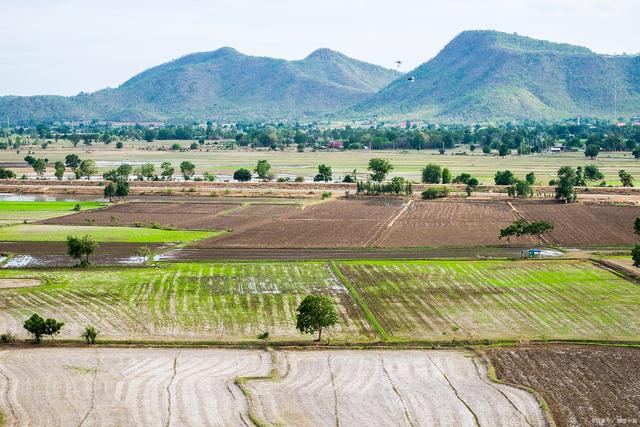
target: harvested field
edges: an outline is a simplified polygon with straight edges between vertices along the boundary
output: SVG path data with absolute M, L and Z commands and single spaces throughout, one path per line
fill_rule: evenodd
M 274 425 L 307 426 L 378 426 L 401 425 L 422 426 L 445 425 L 468 426 L 546 426 L 546 420 L 534 396 L 524 390 L 489 382 L 485 365 L 471 353 L 448 351 L 321 351 L 278 353 L 283 378 L 275 381 L 254 381 L 247 384 L 252 391 L 252 406 L 260 419 Z
M 518 219 L 518 215 L 503 201 L 480 202 L 460 201 L 418 201 L 410 206 L 405 213 L 398 218 L 374 243 L 375 246 L 386 247 L 402 247 L 456 245 L 494 245 L 509 244 L 504 240 L 498 240 L 501 229 Z M 524 244 L 534 242 L 530 239 L 522 239 L 518 243 Z
M 584 245 L 631 244 L 637 243 L 637 237 L 633 232 L 634 219 L 640 215 L 640 207 L 635 206 L 596 205 L 575 203 L 571 204 L 525 202 L 514 204 L 519 211 L 528 221 L 546 220 L 555 225 L 555 229 L 545 237 L 551 244 L 568 245 Z
M 640 364 L 640 349 L 622 347 L 550 345 L 525 347 L 490 349 L 485 352 L 494 365 L 497 377 L 510 383 L 527 386 L 539 392 L 549 405 L 554 418 L 558 426 L 595 426 L 636 425 L 640 423 L 640 372 L 637 368 Z
M 47 317 L 53 317 L 66 323 L 60 336 L 77 340 L 86 325 L 91 324 L 100 330 L 103 338 L 122 340 L 138 339 L 147 340 L 253 340 L 260 333 L 268 330 L 274 339 L 289 340 L 311 340 L 312 336 L 302 336 L 295 328 L 295 312 L 302 299 L 312 293 L 329 295 L 333 300 L 339 315 L 339 324 L 327 331 L 327 337 L 333 340 L 367 340 L 373 338 L 373 334 L 346 290 L 324 263 L 244 263 L 200 264 L 164 264 L 155 268 L 119 268 L 80 270 L 2 270 L 0 275 L 2 279 L 29 278 L 44 280 L 44 286 L 16 290 L 0 288 L 0 331 L 10 330 L 19 336 L 26 336 L 21 323 L 35 312 Z
M 39 286 L 43 283 L 38 279 L 18 278 L 15 279 L 0 279 L 0 289 L 22 288 L 29 287 L 34 287 Z
M 640 335 L 640 318 L 637 314 L 637 308 L 640 303 L 640 287 L 588 262 L 574 261 L 418 261 L 411 262 L 390 261 L 346 261 L 336 265 L 360 295 L 386 332 L 393 337 L 404 339 L 455 340 L 472 339 L 568 339 L 637 340 Z
M 239 388 L 232 383 L 236 376 L 266 375 L 270 368 L 270 359 L 267 352 L 193 349 L 120 349 L 110 348 L 82 349 L 46 348 L 1 351 L 0 378 L 0 406 L 7 426 L 28 425 L 119 425 L 123 426 L 164 425 L 250 425 L 247 409 L 247 402 Z

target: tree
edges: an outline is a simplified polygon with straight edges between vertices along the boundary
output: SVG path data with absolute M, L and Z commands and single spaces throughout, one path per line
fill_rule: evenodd
M 514 175 L 511 171 L 507 170 L 503 171 L 497 171 L 494 177 L 494 181 L 496 185 L 511 185 L 515 183 L 516 179 Z
M 332 170 L 330 166 L 323 164 L 322 164 L 318 166 L 318 174 L 314 177 L 314 181 L 317 182 L 330 182 L 332 179 Z
M 508 195 L 511 197 L 522 197 L 524 198 L 533 196 L 533 191 L 530 185 L 527 181 L 520 180 L 516 180 L 516 182 L 512 185 L 507 188 Z
M 76 175 L 80 177 L 86 177 L 88 181 L 92 175 L 96 175 L 98 172 L 95 161 L 88 159 L 80 162 L 80 163 L 76 170 Z
M 633 155 L 635 159 L 640 159 L 640 144 L 637 144 L 632 151 L 632 155 Z
M 508 146 L 505 144 L 501 144 L 498 149 L 499 155 L 500 157 L 504 157 L 509 154 L 510 154 L 510 150 Z
M 55 177 L 59 180 L 60 180 L 64 177 L 65 167 L 64 163 L 60 161 L 56 161 L 54 165 L 55 172 L 54 173 Z
M 24 161 L 30 166 L 33 166 L 36 160 L 36 158 L 30 155 L 28 155 L 24 157 Z
M 42 336 L 47 335 L 52 337 L 58 334 L 65 323 L 59 322 L 52 318 L 43 319 L 42 317 L 34 313 L 31 317 L 24 322 L 23 326 L 29 333 L 33 335 L 36 343 L 40 344 Z
M 638 217 L 635 219 L 634 226 L 634 233 L 638 235 L 640 235 L 640 217 Z
M 458 184 L 468 184 L 470 179 L 472 178 L 470 174 L 466 173 L 463 173 L 457 176 L 453 179 L 453 183 Z
M 0 179 L 14 179 L 16 176 L 14 172 L 12 170 L 1 167 L 0 168 Z
M 184 179 L 189 180 L 194 176 L 195 172 L 195 164 L 189 161 L 183 161 L 180 165 L 180 169 Z
M 447 184 L 451 182 L 451 178 L 452 180 L 451 174 L 448 168 L 443 168 L 442 171 L 442 182 L 443 184 Z
M 82 333 L 81 337 L 84 338 L 87 344 L 95 344 L 97 335 L 99 334 L 99 331 L 97 330 L 92 326 L 86 326 L 83 333 Z
M 155 173 L 155 167 L 153 163 L 147 162 L 139 167 L 137 171 L 137 174 L 140 180 L 145 179 L 149 180 L 153 178 Z
M 75 171 L 76 168 L 80 165 L 81 161 L 78 155 L 76 154 L 70 154 L 65 157 L 65 166 Z
M 237 170 L 236 170 L 233 175 L 233 179 L 238 181 L 241 182 L 247 182 L 251 180 L 252 176 L 251 171 L 245 168 L 241 168 Z
M 38 158 L 33 162 L 32 167 L 33 169 L 36 173 L 38 177 L 42 177 L 46 171 L 47 163 L 44 159 Z
M 68 250 L 68 255 L 75 259 L 79 259 L 79 267 L 86 267 L 90 265 L 89 258 L 94 252 L 98 246 L 95 241 L 90 235 L 86 235 L 80 238 L 72 236 L 67 236 Z
M 370 174 L 372 181 L 377 182 L 383 182 L 387 175 L 394 167 L 388 160 L 379 158 L 374 158 L 369 160 L 368 169 L 372 173 Z
M 576 173 L 574 169 L 568 166 L 564 166 L 557 171 L 558 180 L 556 181 L 555 196 L 556 200 L 563 201 L 566 203 L 569 203 L 575 200 L 577 196 L 574 190 L 574 184 L 576 177 Z
M 338 322 L 338 317 L 334 306 L 331 299 L 327 296 L 321 295 L 307 295 L 297 309 L 296 328 L 302 333 L 312 334 L 316 332 L 319 333 L 317 341 L 321 341 L 323 328 L 329 327 L 334 325 Z
M 442 169 L 437 165 L 431 163 L 426 165 L 422 171 L 422 183 L 431 183 L 436 184 L 440 182 L 442 175 Z
M 600 180 L 604 178 L 604 175 L 602 174 L 597 166 L 593 164 L 591 164 L 584 167 L 584 175 L 585 179 L 590 180 L 588 181 Z
M 267 160 L 259 160 L 254 170 L 255 173 L 257 173 L 258 177 L 263 180 L 267 179 L 271 166 L 268 162 Z
M 618 174 L 622 183 L 623 187 L 633 187 L 633 181 L 634 179 L 632 175 L 624 170 L 619 170 Z
M 527 228 L 527 234 L 533 235 L 537 235 L 539 240 L 539 244 L 542 245 L 542 235 L 553 230 L 555 228 L 553 224 L 543 220 L 537 221 L 530 224 Z
M 175 168 L 173 168 L 171 163 L 167 161 L 166 161 L 161 164 L 161 176 L 163 180 L 171 180 L 175 172 Z
M 112 202 L 112 198 L 116 195 L 116 191 L 117 185 L 113 182 L 109 182 L 105 187 L 103 193 L 105 198 L 108 198 L 109 202 Z
M 533 172 L 529 172 L 525 177 L 526 182 L 530 185 L 534 185 L 536 180 L 535 173 Z
M 636 267 L 640 267 L 640 245 L 636 244 L 633 249 L 632 252 L 633 265 Z
M 584 153 L 586 157 L 588 157 L 593 160 L 596 156 L 597 157 L 600 151 L 600 146 L 595 144 L 589 144 L 585 149 Z
M 526 230 L 530 223 L 526 220 L 521 218 L 511 224 L 500 231 L 499 239 L 506 237 L 508 241 L 512 237 L 519 237 L 526 234 Z
M 124 180 L 128 180 L 130 176 L 133 172 L 133 167 L 129 164 L 125 163 L 121 163 L 116 170 L 117 174 L 119 178 Z

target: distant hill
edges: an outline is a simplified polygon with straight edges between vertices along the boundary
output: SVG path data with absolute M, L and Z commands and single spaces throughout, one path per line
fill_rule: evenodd
M 436 57 L 395 81 L 370 98 L 357 104 L 351 111 L 356 115 L 385 117 L 424 118 L 434 120 L 476 122 L 527 119 L 558 119 L 578 116 L 607 117 L 612 119 L 616 111 L 625 117 L 640 114 L 640 56 L 616 56 L 595 54 L 587 48 L 538 40 L 526 37 L 493 31 L 465 31 L 450 42 Z M 406 76 L 415 76 L 415 81 L 409 81 Z
M 245 55 L 232 48 L 225 47 L 211 52 L 195 53 L 149 69 L 133 77 L 118 87 L 72 97 L 50 96 L 0 97 L 0 116 L 16 120 L 135 120 L 199 119 L 208 118 L 239 120 L 253 119 L 306 118 L 344 109 L 368 97 L 399 76 L 398 72 L 353 59 L 329 49 L 318 49 L 303 60 L 294 61 Z

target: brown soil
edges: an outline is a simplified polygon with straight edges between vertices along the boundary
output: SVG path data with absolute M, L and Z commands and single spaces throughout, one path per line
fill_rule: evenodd
M 640 349 L 624 347 L 551 345 L 510 348 L 492 349 L 485 352 L 493 363 L 498 378 L 513 384 L 523 385 L 536 390 L 541 394 L 549 405 L 556 423 L 560 426 L 597 426 L 636 425 L 640 423 L 640 370 L 637 369 L 640 364 Z
M 39 286 L 43 283 L 38 279 L 34 279 L 22 278 L 10 279 L 2 278 L 0 281 L 0 289 L 22 288 L 29 287 L 34 287 Z

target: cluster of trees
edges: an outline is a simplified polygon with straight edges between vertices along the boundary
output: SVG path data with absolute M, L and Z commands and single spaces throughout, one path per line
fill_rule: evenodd
M 53 318 L 49 318 L 45 319 L 35 312 L 31 317 L 24 321 L 23 326 L 28 333 L 33 336 L 35 344 L 39 344 L 44 336 L 48 336 L 52 338 L 58 335 L 66 323 L 60 322 Z M 87 344 L 95 344 L 97 336 L 99 332 L 95 327 L 88 325 L 80 336 L 85 340 Z
M 554 229 L 554 225 L 546 221 L 542 221 L 530 222 L 524 219 L 518 219 L 505 228 L 500 230 L 500 234 L 499 239 L 506 238 L 508 240 L 512 237 L 519 237 L 525 235 L 538 235 L 539 243 L 542 244 L 542 235 L 549 232 Z
M 362 181 L 358 181 L 356 187 L 356 193 L 359 194 L 372 195 L 393 194 L 398 195 L 403 194 L 410 197 L 413 193 L 413 184 L 402 177 L 395 177 L 387 182 L 379 182 L 371 180 L 366 182 Z

